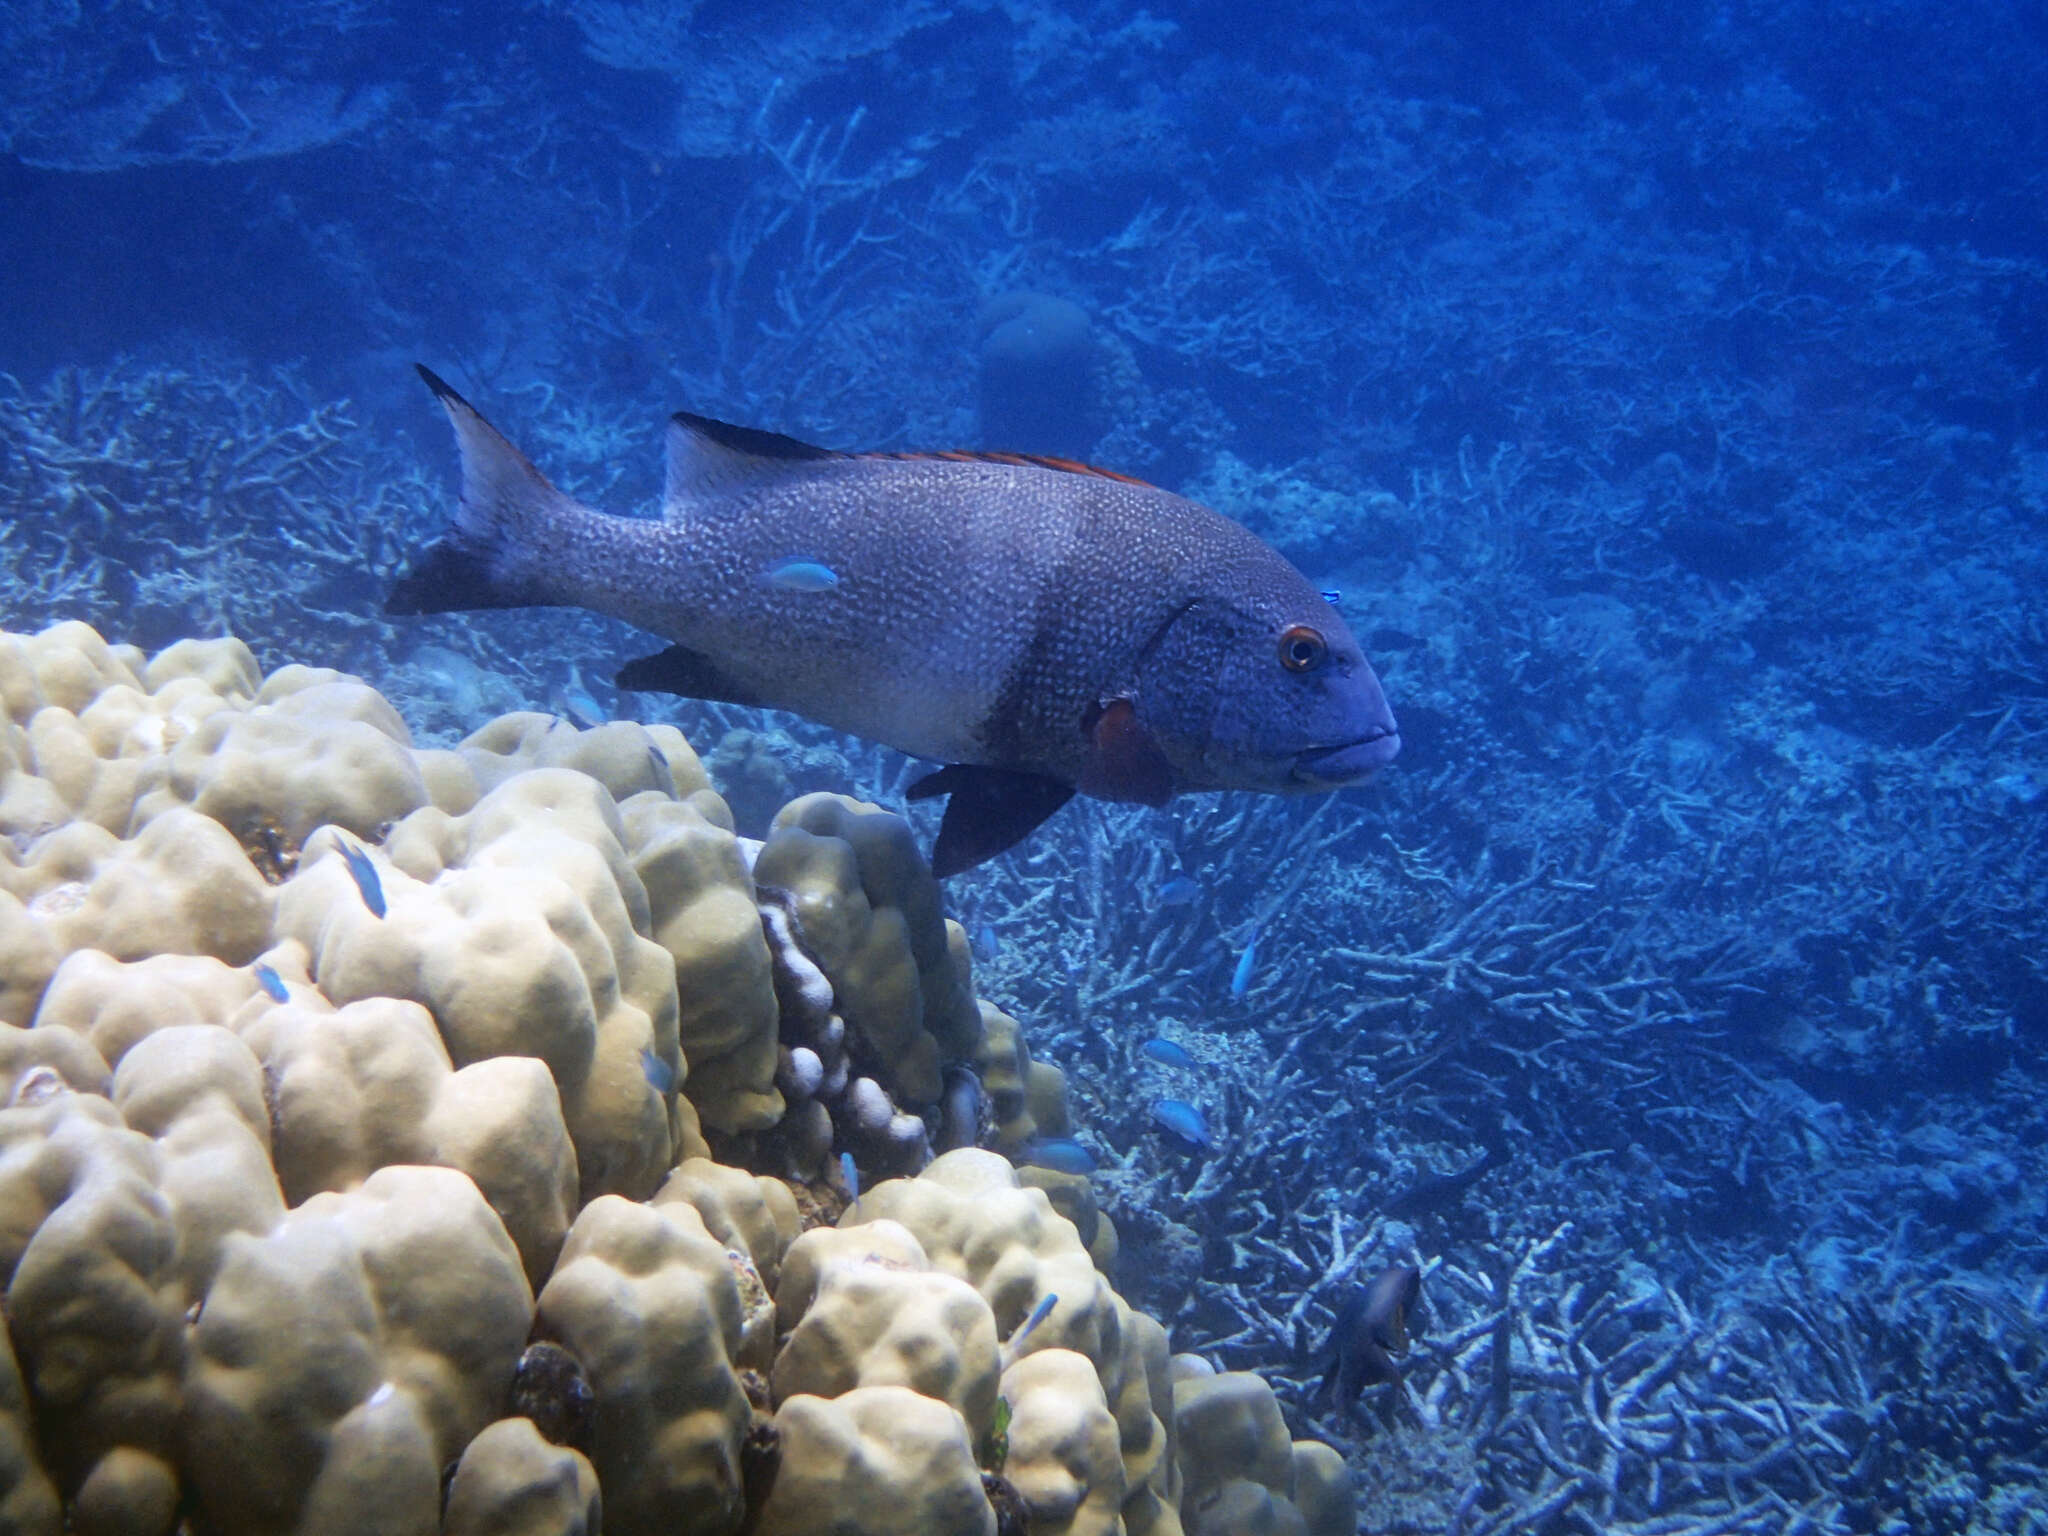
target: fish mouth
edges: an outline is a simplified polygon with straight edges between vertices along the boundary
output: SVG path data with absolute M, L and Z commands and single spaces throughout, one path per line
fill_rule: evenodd
M 1331 745 L 1306 749 L 1295 754 L 1292 771 L 1294 779 L 1319 786 L 1334 787 L 1363 781 L 1391 762 L 1399 752 L 1400 738 L 1397 730 L 1384 727 L 1356 739 Z

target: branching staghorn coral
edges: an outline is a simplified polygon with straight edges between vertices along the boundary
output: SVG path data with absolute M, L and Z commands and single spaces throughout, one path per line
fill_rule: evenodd
M 397 465 L 367 452 L 345 403 L 318 399 L 289 371 L 257 376 L 216 360 L 200 358 L 179 364 L 61 369 L 35 387 L 0 376 L 0 415 L 10 449 L 0 467 L 0 491 L 13 517 L 8 551 L 29 599 L 13 612 L 14 622 L 110 607 L 135 624 L 171 627 L 201 623 L 267 640 L 313 611 L 338 631 L 360 626 L 370 573 L 394 561 L 414 521 L 421 490 Z

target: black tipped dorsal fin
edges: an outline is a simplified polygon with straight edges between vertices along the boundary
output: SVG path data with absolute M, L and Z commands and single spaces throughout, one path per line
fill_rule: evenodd
M 679 411 L 671 417 L 666 436 L 665 515 L 673 518 L 688 510 L 696 499 L 734 484 L 759 479 L 788 464 L 846 457 L 846 455 L 778 434 L 735 425 Z

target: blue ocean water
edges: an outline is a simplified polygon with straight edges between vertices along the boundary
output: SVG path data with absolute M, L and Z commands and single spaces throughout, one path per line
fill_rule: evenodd
M 2048 161 L 2048 21 L 2035 5 L 1881 0 L 1218 6 L 543 0 L 521 7 L 201 0 L 170 8 L 25 0 L 0 13 L 0 627 L 82 618 L 142 646 L 233 630 L 262 656 L 360 672 L 435 740 L 520 706 L 677 720 L 707 754 L 745 829 L 799 790 L 846 789 L 899 806 L 910 764 L 789 718 L 617 693 L 606 681 L 647 639 L 572 612 L 387 619 L 382 593 L 448 514 L 453 454 L 413 361 L 443 372 L 578 496 L 624 511 L 653 503 L 665 413 L 680 408 L 845 448 L 983 447 L 1076 456 L 1177 489 L 1241 519 L 1332 592 L 1388 686 L 1405 751 L 1374 785 L 1309 802 L 1214 796 L 1151 810 L 1077 801 L 1022 849 L 948 886 L 977 948 L 977 981 L 1068 1074 L 1097 1189 L 1124 1237 L 1119 1285 L 1187 1350 L 1274 1380 L 1294 1430 L 1345 1450 L 1368 1530 L 2048 1532 Z M 1323 1389 L 1324 1337 L 1357 1281 L 1402 1260 L 1425 1271 L 1402 1377 L 1350 1403 Z M 1162 1127 L 1161 1100 L 1200 1111 L 1201 1139 Z

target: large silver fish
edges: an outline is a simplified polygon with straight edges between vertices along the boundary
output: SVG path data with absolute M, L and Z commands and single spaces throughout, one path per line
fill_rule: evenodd
M 618 686 L 786 710 L 945 765 L 910 788 L 910 799 L 950 796 L 931 862 L 941 877 L 975 865 L 1017 843 L 1076 793 L 1158 805 L 1185 791 L 1318 792 L 1361 781 L 1395 757 L 1400 737 L 1378 680 L 1341 616 L 1282 556 L 1240 526 L 1198 504 L 1141 482 L 1071 463 L 1003 454 L 846 454 L 680 412 L 670 420 L 662 520 L 609 516 L 565 496 L 448 384 L 420 368 L 457 431 L 463 490 L 451 527 L 395 585 L 386 606 L 394 615 L 533 605 L 573 605 L 617 617 L 675 642 L 619 672 Z

